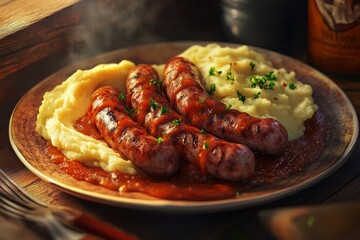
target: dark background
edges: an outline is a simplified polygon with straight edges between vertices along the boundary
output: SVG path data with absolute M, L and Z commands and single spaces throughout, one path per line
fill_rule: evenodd
M 256 3 L 256 8 L 250 6 L 254 16 L 266 15 L 261 22 L 256 22 L 256 17 L 245 19 L 251 26 L 253 30 L 260 32 L 265 31 L 269 34 L 264 37 L 259 34 L 259 38 L 251 41 L 245 41 L 246 37 L 242 38 L 235 38 L 229 31 L 224 19 L 223 8 L 224 3 L 219 0 L 145 0 L 129 1 L 119 0 L 115 1 L 108 0 L 104 1 L 91 1 L 81 9 L 81 22 L 69 37 L 75 39 L 77 44 L 70 47 L 68 56 L 71 61 L 109 51 L 115 49 L 154 42 L 194 40 L 201 41 L 219 41 L 234 42 L 262 47 L 305 59 L 306 55 L 307 29 L 307 1 L 301 0 L 286 1 L 282 0 L 269 1 L 265 0 L 254 0 L 242 1 Z M 259 43 L 261 38 L 272 38 L 276 36 L 282 41 L 270 44 L 263 40 Z M 279 18 L 283 20 L 276 26 L 271 25 L 271 21 Z M 252 34 L 251 30 L 241 35 Z M 274 5 L 264 3 L 273 1 Z M 246 4 L 242 4 L 241 8 L 245 9 Z

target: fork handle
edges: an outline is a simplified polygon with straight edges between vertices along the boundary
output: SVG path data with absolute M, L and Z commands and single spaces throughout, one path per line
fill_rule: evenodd
M 73 220 L 73 225 L 78 228 L 92 234 L 104 238 L 102 239 L 107 239 L 112 240 L 110 239 L 125 240 L 135 240 L 139 239 L 137 237 L 122 230 L 112 226 L 107 223 L 88 214 L 83 213 L 79 216 Z

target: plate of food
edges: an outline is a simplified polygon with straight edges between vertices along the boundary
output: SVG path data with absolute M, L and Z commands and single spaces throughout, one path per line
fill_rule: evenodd
M 277 200 L 300 191 L 323 179 L 337 169 L 345 162 L 352 150 L 359 130 L 356 113 L 350 101 L 340 88 L 326 76 L 302 62 L 275 52 L 250 46 L 225 43 L 191 42 L 171 42 L 145 45 L 115 51 L 68 66 L 43 80 L 22 97 L 15 108 L 10 119 L 9 132 L 10 141 L 15 152 L 27 168 L 42 179 L 55 185 L 64 191 L 84 199 L 115 206 L 162 211 L 204 212 L 243 208 Z

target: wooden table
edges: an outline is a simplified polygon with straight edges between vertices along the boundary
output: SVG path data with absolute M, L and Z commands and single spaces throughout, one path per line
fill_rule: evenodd
M 13 65 L 6 72 L 1 72 L 0 85 L 0 108 L 1 112 L 0 125 L 0 167 L 29 192 L 37 198 L 47 203 L 71 206 L 82 210 L 136 235 L 142 239 L 272 239 L 258 217 L 258 211 L 280 207 L 332 203 L 360 202 L 360 139 L 357 143 L 350 157 L 342 167 L 325 179 L 309 188 L 296 194 L 274 202 L 245 209 L 218 213 L 198 214 L 174 214 L 135 210 L 108 206 L 86 201 L 72 196 L 61 191 L 49 183 L 42 181 L 28 170 L 18 159 L 11 147 L 8 136 L 8 127 L 10 115 L 12 110 L 22 95 L 27 92 L 30 88 L 50 74 L 58 70 L 69 63 L 65 53 L 56 51 L 21 65 Z M 340 80 L 336 81 L 348 96 L 355 107 L 359 117 L 360 113 L 360 77 L 357 81 L 350 81 Z M 5 231 L 0 226 L 0 238 L 6 234 L 13 236 L 25 236 L 32 240 L 39 236 L 26 225 L 19 225 L 16 221 Z M 61 15 L 61 19 L 66 19 L 66 14 L 72 14 L 80 6 L 74 5 L 76 9 L 66 8 L 65 17 Z M 0 43 L 9 42 L 9 36 L 15 36 L 10 33 L 6 38 L 0 39 Z M 2 54 L 0 64 L 11 57 Z M 124 42 L 123 45 L 112 45 L 113 48 L 132 45 Z M 210 32 L 206 40 L 218 40 L 218 38 L 211 39 L 213 32 Z M 1 217 L 0 221 L 4 223 L 11 220 Z M 195 34 L 192 41 L 202 38 Z M 165 40 L 171 40 L 177 36 L 171 36 Z M 147 41 L 152 42 L 159 39 L 154 38 Z M 139 41 L 131 44 L 138 44 L 143 42 Z M 35 26 L 41 28 L 41 25 Z

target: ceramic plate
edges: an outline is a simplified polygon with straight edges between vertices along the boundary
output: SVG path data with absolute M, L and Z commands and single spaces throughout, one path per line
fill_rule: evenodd
M 317 160 L 310 166 L 294 176 L 248 193 L 238 198 L 214 201 L 177 201 L 156 199 L 139 193 L 121 193 L 74 179 L 58 169 L 44 153 L 45 140 L 38 135 L 35 130 L 35 125 L 39 107 L 41 104 L 44 93 L 51 90 L 63 81 L 78 69 L 88 69 L 102 63 L 120 62 L 123 58 L 137 63 L 160 64 L 165 62 L 172 57 L 180 53 L 195 42 L 175 42 L 173 43 L 162 43 L 147 45 L 114 51 L 67 67 L 55 73 L 42 81 L 24 95 L 15 108 L 10 121 L 9 132 L 11 144 L 17 155 L 28 169 L 44 180 L 53 183 L 64 191 L 84 199 L 101 203 L 124 207 L 142 209 L 154 209 L 158 211 L 204 212 L 243 208 L 276 200 L 287 196 L 310 186 L 332 173 L 345 162 L 354 146 L 358 133 L 358 122 L 355 110 L 349 100 L 340 88 L 326 76 L 305 64 L 289 57 L 270 51 L 253 47 L 253 49 L 265 55 L 267 59 L 271 61 L 276 69 L 281 67 L 291 71 L 295 71 L 297 78 L 303 82 L 312 85 L 314 92 L 313 96 L 315 102 L 324 116 L 326 129 L 332 129 L 327 132 L 325 141 L 326 147 Z M 219 44 L 235 47 L 239 45 L 221 43 Z M 207 44 L 203 43 L 196 42 L 196 44 Z

